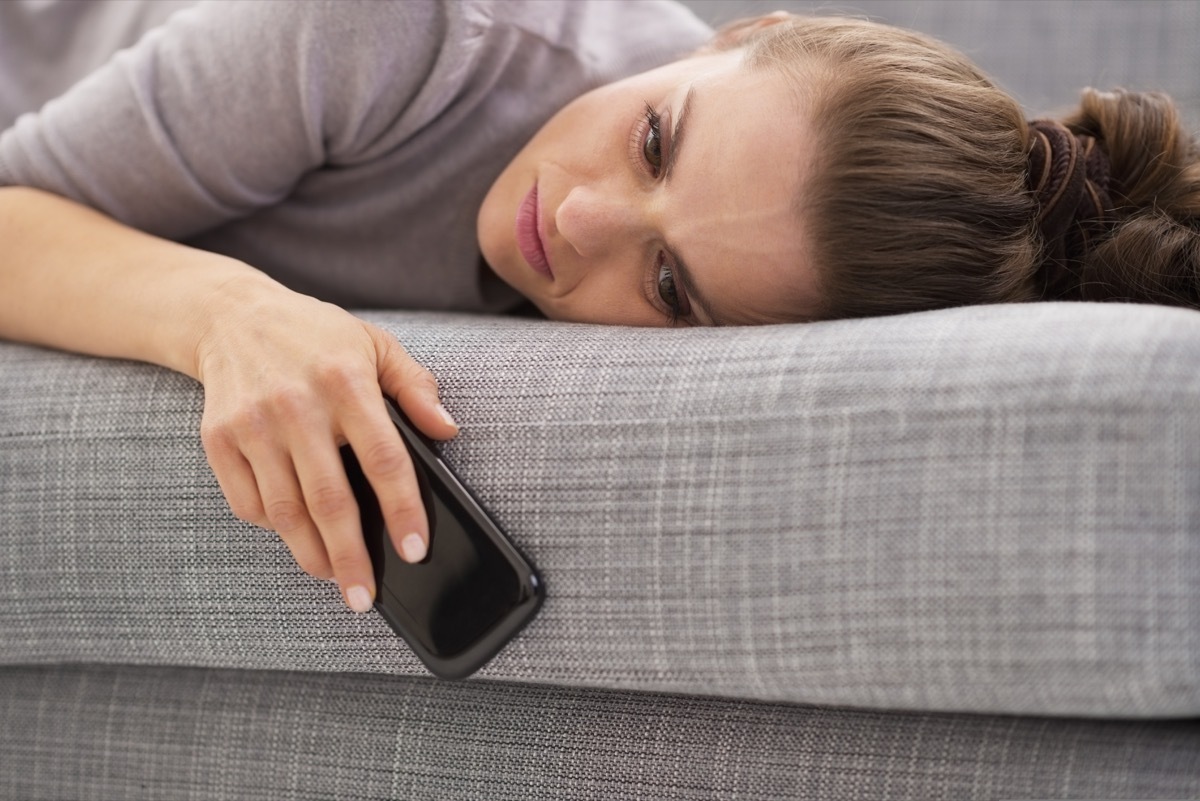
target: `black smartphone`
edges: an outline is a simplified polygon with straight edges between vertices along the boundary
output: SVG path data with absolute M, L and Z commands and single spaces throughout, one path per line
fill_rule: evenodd
M 436 452 L 431 442 L 416 430 L 389 397 L 387 408 L 411 455 L 429 524 L 430 542 L 426 558 L 416 565 L 403 561 L 394 549 L 375 495 L 349 445 L 340 451 L 360 509 L 364 538 L 373 563 L 377 591 L 375 607 L 435 676 L 447 679 L 465 678 L 488 662 L 538 612 L 545 593 L 541 577 L 461 483 Z

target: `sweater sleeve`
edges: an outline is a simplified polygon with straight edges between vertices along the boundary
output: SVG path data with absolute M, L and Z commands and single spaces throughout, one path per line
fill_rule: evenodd
M 433 0 L 386 2 L 346 0 L 237 0 L 204 3 L 173 17 L 36 113 L 26 114 L 0 136 L 0 185 L 29 185 L 77 200 L 139 229 L 167 238 L 182 239 L 282 200 L 307 171 L 352 161 L 386 133 L 421 91 L 443 49 L 447 26 L 443 5 Z

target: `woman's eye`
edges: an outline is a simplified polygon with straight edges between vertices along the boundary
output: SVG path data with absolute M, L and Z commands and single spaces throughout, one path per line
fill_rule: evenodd
M 669 265 L 664 261 L 660 266 L 657 283 L 659 296 L 671 311 L 673 316 L 678 316 L 682 310 L 675 284 L 674 274 Z
M 643 155 L 650 166 L 657 172 L 662 166 L 662 146 L 660 122 L 660 116 L 648 107 L 647 112 L 647 132 L 642 147 Z

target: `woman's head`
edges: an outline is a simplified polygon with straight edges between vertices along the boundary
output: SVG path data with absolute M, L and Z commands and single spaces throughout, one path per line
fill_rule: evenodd
M 1170 99 L 1159 94 L 1085 90 L 1080 110 L 1061 122 L 1040 127 L 1062 133 L 1048 138 L 1027 122 L 1018 104 L 959 53 L 927 37 L 859 20 L 801 19 L 758 32 L 747 45 L 748 62 L 805 67 L 795 80 L 812 80 L 813 64 L 828 71 L 810 85 L 815 142 L 821 161 L 809 176 L 801 204 L 813 265 L 822 285 L 823 317 L 836 318 L 898 313 L 970 304 L 1040 300 L 1123 300 L 1200 307 L 1200 165 L 1196 148 Z M 1076 183 L 1071 184 L 1067 159 L 1074 159 Z
M 661 326 L 673 321 L 697 324 L 763 322 L 792 319 L 812 302 L 803 222 L 795 207 L 814 153 L 807 145 L 809 124 L 802 93 L 778 71 L 746 68 L 741 50 L 729 49 L 703 53 L 592 91 L 571 103 L 550 120 L 507 167 L 491 189 L 479 213 L 478 230 L 483 256 L 496 272 L 554 319 Z
M 861 20 L 780 15 L 730 25 L 704 54 L 587 94 L 550 121 L 497 182 L 480 216 L 481 243 L 491 265 L 553 318 L 654 324 L 636 305 L 664 307 L 663 299 L 685 282 L 672 261 L 674 247 L 688 259 L 692 281 L 708 296 L 721 322 L 769 322 L 890 314 L 968 304 L 1051 299 L 1124 299 L 1197 305 L 1197 217 L 1200 213 L 1200 174 L 1194 147 L 1168 99 L 1154 95 L 1085 93 L 1081 112 L 1063 121 L 1072 134 L 1091 138 L 1106 164 L 1104 222 L 1068 219 L 1056 228 L 1039 225 L 1039 214 L 1051 200 L 1029 169 L 1037 141 L 1018 104 L 956 51 L 924 36 Z M 598 158 L 621 128 L 607 122 L 647 104 L 664 119 L 662 144 L 669 160 L 670 130 L 690 89 L 696 109 L 676 181 L 623 179 L 618 163 L 577 168 L 586 149 Z M 544 175 L 554 189 L 541 196 L 544 239 L 565 266 L 553 282 L 531 271 L 513 232 L 513 216 L 530 186 Z M 628 124 L 624 151 L 644 160 L 657 144 L 647 125 Z
M 795 19 L 756 36 L 747 46 L 748 62 L 787 71 L 806 65 L 797 82 L 818 71 L 810 90 L 820 162 L 807 184 L 798 209 L 809 230 L 813 260 L 822 279 L 822 317 L 832 318 L 886 314 L 970 303 L 1033 299 L 1028 277 L 1036 258 L 1034 200 L 1025 188 L 1027 136 L 1021 107 L 963 56 L 939 43 L 917 34 L 860 20 L 836 18 Z

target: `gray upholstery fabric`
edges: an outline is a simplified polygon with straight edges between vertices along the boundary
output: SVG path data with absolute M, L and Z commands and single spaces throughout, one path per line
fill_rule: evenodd
M 840 13 L 863 16 L 930 34 L 961 49 L 1023 104 L 1031 118 L 1076 107 L 1082 87 L 1167 91 L 1179 104 L 1193 128 L 1200 125 L 1200 48 L 1195 47 L 1195 34 L 1200 28 L 1200 3 L 1179 0 L 885 0 L 681 0 L 701 18 L 715 26 L 737 19 L 782 9 L 798 13 Z
M 424 678 L 104 666 L 0 669 L 0 749 L 11 765 L 32 766 L 0 772 L 0 797 L 28 799 L 231 799 L 449 799 L 574 801 L 620 799 L 690 800 L 877 799 L 908 801 L 995 799 L 1176 799 L 1200 797 L 1200 723 L 1193 721 L 1114 721 L 889 713 L 505 683 L 446 683 Z
M 903 317 L 731 330 L 642 330 L 423 314 L 376 314 L 441 380 L 445 402 L 464 429 L 444 455 L 544 574 L 549 594 L 540 616 L 483 673 L 484 678 L 892 709 L 1110 716 L 1190 716 L 1200 708 L 1200 313 L 1148 306 L 1043 304 L 959 309 Z M 0 347 L 0 622 L 4 663 L 100 662 L 414 674 L 424 671 L 376 613 L 360 618 L 345 610 L 333 586 L 303 575 L 276 536 L 233 519 L 205 461 L 197 434 L 203 395 L 198 384 L 158 368 L 5 345 Z

